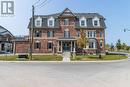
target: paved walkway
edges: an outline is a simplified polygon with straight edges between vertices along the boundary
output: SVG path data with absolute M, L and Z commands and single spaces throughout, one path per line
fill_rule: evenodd
M 70 52 L 65 52 L 62 54 L 63 60 L 61 61 L 66 62 L 70 62 L 70 58 L 71 56 Z

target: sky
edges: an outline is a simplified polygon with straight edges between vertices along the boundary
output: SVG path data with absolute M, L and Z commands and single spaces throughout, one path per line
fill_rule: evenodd
M 123 42 L 129 45 L 130 45 L 130 31 L 124 32 L 123 31 L 124 28 L 130 29 L 130 0 L 48 0 L 47 4 L 40 8 L 38 7 L 35 8 L 35 15 L 43 15 L 55 13 L 61 12 L 66 8 L 68 8 L 73 11 L 72 12 L 94 13 L 98 13 L 104 16 L 106 20 L 105 21 L 107 27 L 105 30 L 106 39 L 106 43 L 110 43 L 109 44 L 113 43 L 115 44 L 119 38 L 120 40 L 121 38 L 121 42 Z M 13 0 L 14 2 L 14 15 L 12 16 L 2 16 L 0 13 L 0 25 L 4 27 L 10 31 L 14 36 L 19 35 L 28 35 L 28 28 L 29 18 L 31 17 L 31 13 L 32 5 L 39 0 Z M 34 6 L 40 6 L 38 5 L 44 1 L 45 0 L 41 0 Z M 9 0 L 6 0 L 7 1 Z

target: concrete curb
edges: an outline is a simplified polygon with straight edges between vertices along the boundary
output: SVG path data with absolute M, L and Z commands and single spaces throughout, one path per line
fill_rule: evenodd
M 130 59 L 130 56 L 129 58 L 120 60 L 110 60 L 106 61 L 108 60 L 100 61 L 72 61 L 68 62 L 64 61 L 66 62 L 62 61 L 0 61 L 1 62 L 5 63 L 3 62 L 7 63 L 5 62 L 10 63 L 103 63 L 116 62 L 120 62 L 125 61 Z

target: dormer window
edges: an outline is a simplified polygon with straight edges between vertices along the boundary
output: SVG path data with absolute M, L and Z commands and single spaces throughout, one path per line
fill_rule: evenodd
M 86 19 L 87 18 L 83 17 L 80 19 L 80 26 L 83 27 L 87 26 Z
M 38 17 L 39 18 L 35 19 L 35 27 L 41 27 L 42 25 L 42 18 Z
M 99 27 L 100 26 L 99 19 L 98 17 L 94 17 L 93 22 L 93 26 L 95 27 Z
M 54 18 L 52 17 L 51 16 L 48 20 L 48 27 L 54 27 Z
M 96 20 L 94 20 L 94 26 L 98 26 L 98 21 Z

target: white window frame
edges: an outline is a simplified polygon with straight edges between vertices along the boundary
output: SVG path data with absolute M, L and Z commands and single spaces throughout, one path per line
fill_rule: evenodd
M 69 25 L 69 19 L 64 19 L 64 25 Z M 66 21 L 67 24 L 65 24 Z
M 87 26 L 86 18 L 85 17 L 81 17 L 83 18 L 80 18 L 80 25 L 81 27 L 85 27 Z M 82 25 L 82 21 L 84 21 L 85 25 L 84 23 L 84 26 Z
M 94 17 L 93 20 L 93 26 L 95 27 L 99 27 L 100 25 L 100 19 L 98 17 Z M 97 25 L 94 24 L 95 21 L 97 21 Z
M 96 38 L 96 31 L 92 30 L 94 31 L 86 31 L 86 37 L 89 38 Z
M 39 17 L 35 19 L 35 27 L 42 27 L 42 19 L 43 18 Z M 38 22 L 40 22 L 39 26 L 38 24 L 37 21 Z
M 54 18 L 52 17 L 51 16 L 48 20 L 48 27 L 54 27 Z M 50 25 L 50 21 L 52 21 L 52 25 Z

